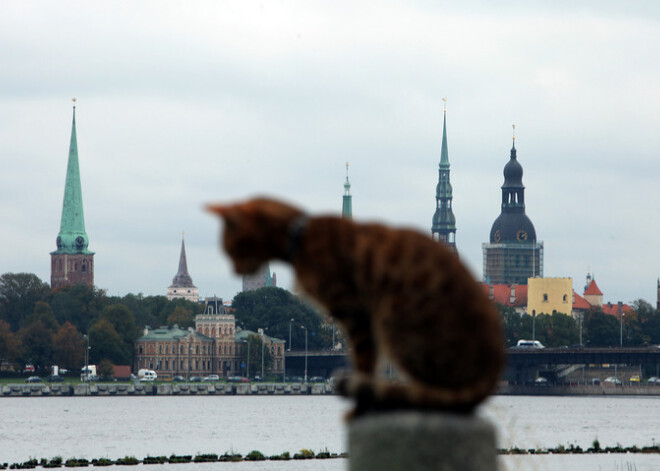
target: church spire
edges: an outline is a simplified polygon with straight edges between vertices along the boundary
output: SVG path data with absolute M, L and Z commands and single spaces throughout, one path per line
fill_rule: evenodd
M 182 238 L 181 247 L 178 270 L 174 278 L 173 279 L 172 286 L 181 287 L 194 287 L 191 276 L 189 275 L 187 267 L 187 261 L 185 248 L 184 237 L 182 233 Z
M 94 253 L 88 250 L 89 240 L 85 230 L 80 173 L 79 168 L 75 113 L 76 109 L 74 97 L 72 127 L 61 217 L 60 230 L 56 240 L 57 250 L 51 253 L 51 287 L 55 288 L 80 283 L 93 286 L 94 272 L 93 257 Z
M 344 193 L 343 199 L 342 216 L 348 219 L 352 219 L 352 197 L 350 191 L 350 187 L 351 187 L 348 175 L 349 162 L 346 162 L 346 179 L 344 185 L 345 192 Z
M 57 251 L 69 253 L 89 253 L 87 249 L 89 241 L 85 229 L 81 184 L 79 166 L 75 114 L 76 108 L 74 103 L 71 136 L 61 217 L 60 231 L 57 240 Z
M 184 238 L 184 234 L 182 233 L 181 249 L 180 254 L 178 270 L 167 290 L 167 298 L 171 300 L 177 298 L 183 298 L 195 302 L 199 302 L 199 295 L 197 287 L 193 283 L 192 279 L 188 272 Z
M 432 235 L 435 240 L 443 241 L 449 245 L 455 250 L 455 243 L 456 223 L 452 208 L 453 192 L 450 180 L 450 167 L 448 153 L 446 123 L 446 98 L 443 98 L 444 103 L 443 118 L 443 132 L 441 152 L 441 157 L 439 167 L 439 178 L 436 190 L 436 209 L 432 223 Z

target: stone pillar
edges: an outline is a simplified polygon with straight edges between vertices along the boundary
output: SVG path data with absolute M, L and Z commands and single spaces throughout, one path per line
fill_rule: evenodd
M 356 471 L 382 471 L 386 470 L 419 471 L 427 470 L 442 471 L 497 471 L 495 433 L 492 425 L 483 419 L 472 415 L 458 415 L 447 413 L 412 411 L 402 411 L 361 416 L 348 423 L 348 435 L 349 469 Z

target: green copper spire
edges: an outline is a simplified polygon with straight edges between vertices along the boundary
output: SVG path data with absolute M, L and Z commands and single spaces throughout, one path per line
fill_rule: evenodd
M 436 189 L 436 210 L 432 222 L 432 235 L 435 240 L 443 241 L 455 249 L 455 243 L 456 223 L 452 208 L 453 191 L 450 181 L 450 167 L 448 153 L 446 123 L 446 99 L 442 99 L 445 103 L 443 125 L 443 132 L 441 154 L 441 158 L 439 166 L 439 180 Z
M 350 163 L 346 162 L 346 180 L 344 184 L 345 193 L 344 194 L 343 199 L 342 216 L 348 219 L 352 219 L 352 197 L 350 193 L 350 189 L 351 185 L 348 176 L 348 169 Z
M 81 185 L 79 167 L 75 115 L 75 104 L 73 110 L 73 119 L 65 187 L 61 220 L 60 231 L 57 238 L 57 251 L 53 253 L 84 254 L 92 254 L 87 250 L 89 241 L 85 229 Z

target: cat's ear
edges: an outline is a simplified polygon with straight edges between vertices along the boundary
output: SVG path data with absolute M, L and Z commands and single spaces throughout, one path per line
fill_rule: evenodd
M 209 212 L 213 213 L 221 217 L 225 223 L 228 228 L 236 227 L 238 223 L 239 213 L 234 205 L 228 205 L 210 204 L 205 207 Z

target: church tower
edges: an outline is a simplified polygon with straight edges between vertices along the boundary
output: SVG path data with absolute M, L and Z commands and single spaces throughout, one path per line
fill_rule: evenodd
M 194 286 L 192 279 L 188 272 L 184 240 L 182 235 L 181 249 L 178 270 L 171 284 L 167 290 L 167 298 L 170 300 L 180 298 L 195 302 L 199 302 L 198 288 Z
M 342 212 L 342 216 L 347 219 L 352 219 L 352 197 L 350 191 L 350 186 L 351 188 L 350 182 L 348 176 L 348 172 L 349 164 L 350 163 L 346 162 L 346 179 L 344 185 L 344 190 Z
M 483 244 L 483 256 L 484 264 L 483 269 L 484 281 L 490 284 L 521 284 L 526 285 L 529 277 L 543 276 L 543 242 L 537 242 L 534 225 L 525 213 L 525 188 L 522 182 L 523 170 L 517 159 L 517 152 L 514 135 L 509 161 L 504 168 L 504 183 L 502 189 L 501 213 L 492 226 L 490 233 L 490 243 Z
M 56 240 L 57 250 L 51 253 L 51 285 L 53 289 L 76 284 L 94 285 L 94 253 L 88 250 L 89 239 L 85 229 L 77 143 L 75 113 L 75 105 L 74 103 L 72 128 L 61 219 L 60 230 Z
M 446 97 L 445 100 L 443 125 L 443 132 L 441 154 L 441 158 L 439 166 L 439 180 L 436 189 L 436 208 L 432 223 L 432 236 L 434 240 L 442 241 L 447 244 L 455 251 L 456 247 L 455 241 L 456 223 L 452 208 L 452 187 L 450 181 L 450 167 L 448 155 L 446 124 Z

